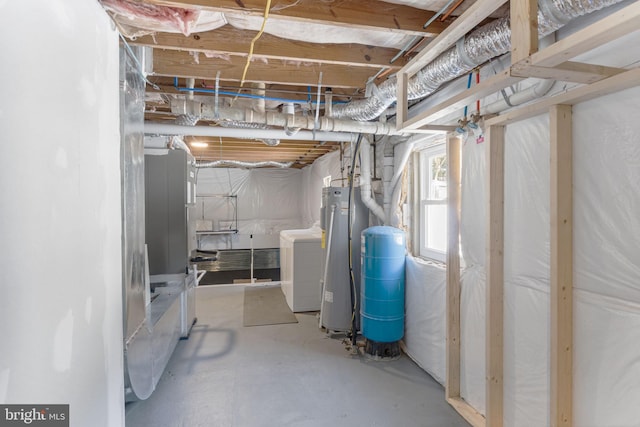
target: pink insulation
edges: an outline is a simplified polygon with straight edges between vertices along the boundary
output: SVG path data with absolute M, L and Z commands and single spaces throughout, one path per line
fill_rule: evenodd
M 121 25 L 128 28 L 136 28 L 147 30 L 146 32 L 133 32 L 136 34 L 128 34 L 129 36 L 138 35 L 151 32 L 166 32 L 181 33 L 186 36 L 190 35 L 199 18 L 200 12 L 199 10 L 154 5 L 137 1 L 121 0 L 100 0 L 105 9 L 112 13 L 117 22 Z

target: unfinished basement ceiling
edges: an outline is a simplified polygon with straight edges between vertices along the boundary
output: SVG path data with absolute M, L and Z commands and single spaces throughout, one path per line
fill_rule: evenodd
M 206 103 L 214 103 L 217 76 L 220 105 L 281 113 L 288 100 L 295 101 L 296 114 L 322 117 L 326 92 L 331 93 L 333 102 L 344 102 L 363 98 L 367 91 L 367 82 L 381 83 L 404 65 L 430 40 L 442 31 L 474 1 L 434 0 L 424 1 L 396 0 L 388 2 L 359 0 L 273 0 L 265 19 L 266 0 L 172 0 L 147 0 L 143 2 L 123 0 L 102 0 L 102 4 L 114 19 L 129 44 L 152 48 L 152 70 L 147 79 L 157 86 L 147 85 L 145 120 L 168 123 L 176 120 L 176 112 L 171 110 L 171 100 L 195 95 L 193 99 Z M 200 160 L 221 160 L 296 162 L 293 167 L 304 167 L 320 156 L 341 147 L 339 142 L 283 140 L 275 148 L 257 140 L 222 137 L 186 137 L 185 142 L 205 142 L 206 148 L 191 147 L 193 154 Z M 264 23 L 264 31 L 256 41 L 249 61 L 252 40 L 256 38 Z M 208 120 L 200 120 L 198 126 L 216 125 Z M 193 78 L 193 91 L 187 89 L 189 78 Z M 264 103 L 258 102 L 255 97 L 267 97 Z M 321 102 L 320 112 L 316 111 L 317 99 Z M 442 9 L 442 15 L 433 19 L 435 13 Z M 398 56 L 403 49 L 409 51 Z

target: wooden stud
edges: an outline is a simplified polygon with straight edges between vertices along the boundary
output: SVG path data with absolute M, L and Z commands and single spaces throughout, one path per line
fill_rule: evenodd
M 527 65 L 528 59 L 511 67 L 511 76 L 542 78 L 568 82 L 573 82 L 587 84 L 593 83 L 606 78 L 626 71 L 625 69 L 589 64 L 580 63 L 568 61 L 557 65 L 553 67 L 546 67 L 531 65 Z
M 447 137 L 447 179 L 448 203 L 447 207 L 448 215 L 447 231 L 448 239 L 446 273 L 447 277 L 446 294 L 446 326 L 447 330 L 446 347 L 446 371 L 445 392 L 446 398 L 458 398 L 460 394 L 460 331 L 461 327 L 460 314 L 461 287 L 460 280 L 460 246 L 459 242 L 460 226 L 461 196 L 461 148 L 460 139 L 455 133 L 449 133 Z
M 530 55 L 538 50 L 538 28 L 537 17 L 538 5 L 536 0 L 511 0 L 510 5 L 511 39 L 511 62 L 515 63 L 529 57 Z
M 488 195 L 487 216 L 486 283 L 486 422 L 488 427 L 501 427 L 503 423 L 503 324 L 504 313 L 503 304 L 504 280 L 504 264 L 503 260 L 504 238 L 504 132 L 504 126 L 490 126 L 487 130 L 486 148 L 487 158 L 487 191 Z
M 474 408 L 461 398 L 448 398 L 447 401 L 464 419 L 474 427 L 485 427 L 486 421 L 483 415 L 478 412 Z
M 551 255 L 550 322 L 551 326 L 550 361 L 551 378 L 550 383 L 550 420 L 553 427 L 568 427 L 572 426 L 573 356 L 573 238 L 572 228 L 573 222 L 572 199 L 573 192 L 572 183 L 572 107 L 568 105 L 557 105 L 550 108 L 551 174 L 550 202 L 551 220 Z

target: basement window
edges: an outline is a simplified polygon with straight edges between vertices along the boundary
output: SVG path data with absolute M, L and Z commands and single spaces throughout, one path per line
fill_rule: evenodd
M 420 196 L 419 209 L 419 227 L 420 256 L 433 259 L 445 263 L 447 247 L 447 170 L 446 147 L 445 143 L 427 148 L 419 152 L 419 192 Z

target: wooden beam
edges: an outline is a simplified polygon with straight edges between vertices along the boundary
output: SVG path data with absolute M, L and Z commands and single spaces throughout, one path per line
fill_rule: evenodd
M 253 57 L 257 59 L 278 60 L 295 63 L 300 62 L 312 62 L 366 67 L 399 69 L 404 63 L 402 58 L 392 65 L 390 61 L 398 50 L 372 46 L 353 44 L 331 44 L 311 43 L 285 39 L 267 34 L 263 34 L 255 44 Z M 158 49 L 196 51 L 222 57 L 229 55 L 247 57 L 251 41 L 258 32 L 236 29 L 228 25 L 212 31 L 196 33 L 186 37 L 182 34 L 170 33 L 158 33 L 140 37 L 128 42 L 133 45 L 149 46 Z
M 573 105 L 611 93 L 612 93 L 640 85 L 640 68 L 636 68 L 616 75 L 589 85 L 580 86 L 552 97 L 544 98 L 539 101 L 529 105 L 515 109 L 500 115 L 490 118 L 485 121 L 485 126 L 500 125 L 504 125 L 545 113 L 551 106 L 561 104 Z
M 407 133 L 426 134 L 431 134 L 446 133 L 455 131 L 456 126 L 450 125 L 426 125 L 416 129 L 403 129 L 403 132 Z
M 504 126 L 490 126 L 487 130 L 486 149 L 487 157 L 487 191 L 488 195 L 487 214 L 486 287 L 486 422 L 488 427 L 501 427 L 503 423 L 503 324 L 504 312 L 503 303 L 504 281 L 504 146 Z
M 504 4 L 507 0 L 477 0 L 461 15 L 422 50 L 406 65 L 401 70 L 401 72 L 411 76 L 421 69 L 435 58 L 454 44 L 463 36 L 473 29 L 498 8 Z
M 461 289 L 460 276 L 460 238 L 461 186 L 461 148 L 460 139 L 456 134 L 450 133 L 447 137 L 447 188 L 448 194 L 447 211 L 448 215 L 447 230 L 448 241 L 447 252 L 446 275 L 447 280 L 446 289 L 446 366 L 445 395 L 447 399 L 460 398 L 460 335 L 461 331 L 460 308 Z
M 337 2 L 331 2 L 312 0 L 276 0 L 272 2 L 268 20 L 289 21 L 322 24 L 367 30 L 383 30 L 388 33 L 424 36 L 434 36 L 446 28 L 447 24 L 436 20 L 426 30 L 421 27 L 436 13 L 407 6 L 372 0 L 345 0 Z M 194 8 L 218 12 L 256 16 L 263 17 L 265 5 L 264 0 L 149 0 L 150 3 L 186 8 Z
M 460 398 L 448 398 L 447 401 L 464 419 L 474 427 L 483 427 L 487 424 L 485 418 L 470 405 L 467 402 Z
M 573 222 L 572 199 L 573 195 L 572 178 L 572 107 L 568 105 L 557 105 L 550 108 L 551 174 L 550 204 L 551 218 L 551 275 L 550 300 L 551 304 L 550 315 L 551 332 L 550 355 L 550 420 L 553 427 L 570 427 L 573 423 L 572 411 L 573 395 L 573 248 Z
M 319 72 L 323 73 L 322 81 L 324 86 L 357 88 L 364 87 L 368 78 L 375 74 L 376 70 L 368 67 L 350 67 L 331 64 L 287 64 L 280 61 L 270 61 L 266 63 L 259 61 L 254 61 L 250 64 L 245 82 L 259 82 L 316 86 L 319 78 Z M 229 57 L 228 60 L 216 58 L 207 58 L 204 54 L 200 54 L 197 62 L 188 52 L 165 50 L 154 50 L 153 60 L 154 66 L 154 75 L 185 77 L 193 77 L 199 79 L 208 79 L 215 78 L 217 72 L 220 71 L 220 79 L 224 81 L 241 81 L 246 59 L 235 56 Z
M 532 55 L 531 60 L 532 65 L 552 67 L 571 59 L 581 54 L 592 50 L 607 43 L 639 30 L 640 26 L 640 2 L 636 1 L 622 9 L 609 15 L 553 44 L 547 48 Z
M 447 100 L 409 119 L 403 124 L 403 128 L 398 130 L 410 132 L 410 129 L 417 129 L 438 119 L 462 110 L 464 106 L 488 95 L 496 92 L 521 80 L 521 78 L 511 76 L 509 70 L 505 70 L 464 91 L 451 97 Z
M 530 62 L 529 58 L 511 67 L 511 75 L 521 77 L 531 77 L 557 80 L 567 82 L 573 82 L 587 84 L 593 83 L 606 78 L 626 71 L 625 69 L 589 64 L 573 62 L 568 61 L 557 65 L 553 67 L 546 67 L 531 65 L 526 65 Z
M 537 17 L 538 7 L 537 0 L 511 0 L 510 5 L 511 49 L 511 61 L 514 63 L 527 58 L 538 50 L 538 26 Z

